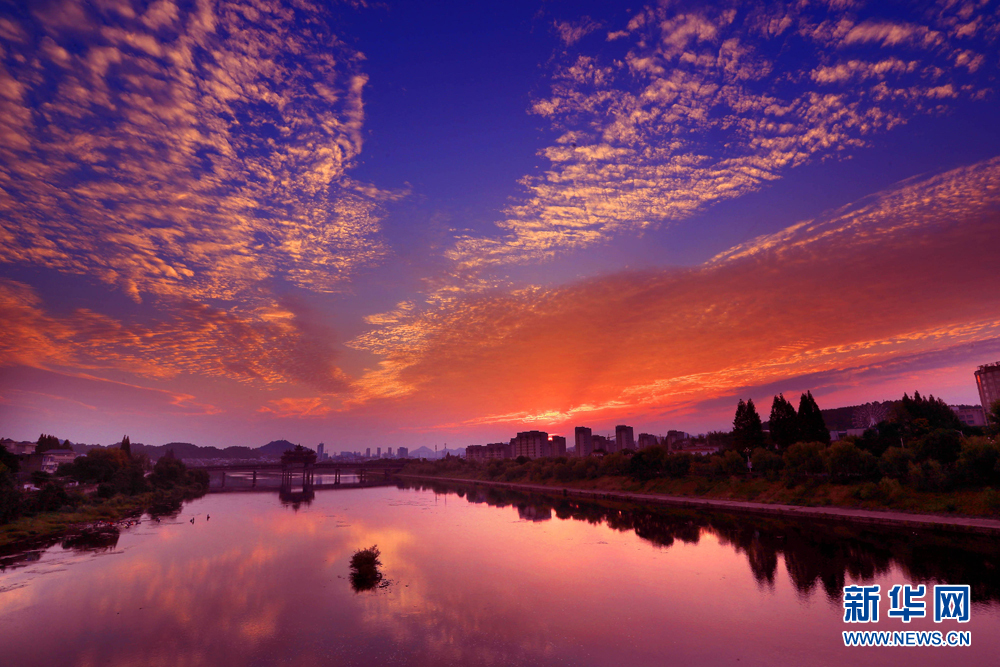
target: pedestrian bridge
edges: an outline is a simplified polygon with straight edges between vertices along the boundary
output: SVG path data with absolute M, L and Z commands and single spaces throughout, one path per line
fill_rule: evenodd
M 361 486 L 387 480 L 403 469 L 406 461 L 384 460 L 353 462 L 324 461 L 313 463 L 293 462 L 289 463 L 273 462 L 222 464 L 192 467 L 210 473 L 210 491 L 233 490 L 240 488 L 256 489 L 259 481 L 275 479 L 280 473 L 280 488 L 300 486 L 304 489 L 340 487 L 342 477 L 353 476 L 357 478 L 350 486 Z M 316 483 L 317 474 L 333 479 L 321 484 Z

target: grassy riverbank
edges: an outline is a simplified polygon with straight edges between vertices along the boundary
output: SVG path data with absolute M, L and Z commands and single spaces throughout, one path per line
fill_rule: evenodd
M 0 547 L 53 539 L 65 533 L 83 529 L 97 521 L 116 521 L 148 512 L 164 515 L 179 511 L 183 501 L 201 496 L 208 491 L 209 477 L 205 471 L 187 469 L 183 463 L 172 456 L 165 456 L 152 466 L 144 456 L 133 457 L 127 447 L 116 449 L 91 450 L 88 454 L 60 467 L 57 476 L 34 473 L 42 489 L 25 493 L 15 485 L 13 475 L 0 463 Z
M 627 475 L 603 475 L 588 479 L 560 480 L 554 474 L 546 477 L 544 463 L 533 469 L 495 475 L 485 466 L 453 459 L 447 461 L 410 463 L 404 470 L 404 474 L 434 477 L 447 477 L 473 480 L 529 483 L 559 488 L 640 493 L 815 507 L 823 506 L 853 509 L 882 510 L 971 517 L 1000 518 L 1000 493 L 991 488 L 972 488 L 943 491 L 920 491 L 887 477 L 877 482 L 834 483 L 822 478 L 811 478 L 799 481 L 761 476 L 732 475 L 719 478 L 710 476 L 690 475 L 678 478 L 662 477 L 640 480 Z M 553 467 L 560 465 L 557 459 L 551 459 Z
M 158 490 L 131 496 L 121 495 L 106 499 L 92 496 L 76 507 L 68 507 L 55 511 L 38 513 L 31 516 L 23 516 L 0 527 L 0 548 L 58 537 L 86 528 L 99 521 L 116 521 L 149 513 L 166 515 L 178 511 L 185 500 L 190 500 L 204 495 L 205 489 L 199 486 L 173 488 L 167 491 Z

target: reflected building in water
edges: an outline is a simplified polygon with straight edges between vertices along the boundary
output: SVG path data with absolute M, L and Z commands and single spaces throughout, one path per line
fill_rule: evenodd
M 995 536 L 954 533 L 831 522 L 677 509 L 646 509 L 519 492 L 514 490 L 480 486 L 465 488 L 444 483 L 401 483 L 400 488 L 432 489 L 437 494 L 453 493 L 471 502 L 500 507 L 515 507 L 520 519 L 543 522 L 553 517 L 605 525 L 619 532 L 630 532 L 657 546 L 668 548 L 679 542 L 696 546 L 706 533 L 745 556 L 758 586 L 773 587 L 782 561 L 794 587 L 804 596 L 820 589 L 830 601 L 839 602 L 848 579 L 869 582 L 899 567 L 910 581 L 930 584 L 969 583 L 974 601 L 1000 601 L 1000 554 Z

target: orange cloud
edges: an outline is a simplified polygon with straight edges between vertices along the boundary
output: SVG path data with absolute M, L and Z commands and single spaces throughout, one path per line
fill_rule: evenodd
M 737 393 L 743 389 L 785 383 L 816 374 L 861 373 L 971 343 L 1000 340 L 1000 294 L 995 273 L 994 249 L 1000 241 L 1000 158 L 918 182 L 908 183 L 853 207 L 738 246 L 693 269 L 618 274 L 553 289 L 534 288 L 469 296 L 377 329 L 352 343 L 382 353 L 384 365 L 358 381 L 362 391 L 375 398 L 385 386 L 389 397 L 405 396 L 409 408 L 459 417 L 444 423 L 454 427 L 503 422 L 566 422 L 580 414 L 654 413 Z
M 337 291 L 358 268 L 378 261 L 385 252 L 380 236 L 381 203 L 398 195 L 353 181 L 348 174 L 362 148 L 363 90 L 368 77 L 357 68 L 362 56 L 320 26 L 323 7 L 296 3 L 315 28 L 304 32 L 296 26 L 294 13 L 275 2 L 256 2 L 252 10 L 226 1 L 201 3 L 187 10 L 169 2 L 155 2 L 143 12 L 105 12 L 79 0 L 67 0 L 38 9 L 23 25 L 11 22 L 0 38 L 6 57 L 0 72 L 0 228 L 0 262 L 43 266 L 104 281 L 139 301 L 144 296 L 253 300 L 265 279 L 280 277 L 312 291 Z M 29 29 L 45 34 L 40 51 L 26 36 Z M 86 44 L 80 54 L 63 46 Z

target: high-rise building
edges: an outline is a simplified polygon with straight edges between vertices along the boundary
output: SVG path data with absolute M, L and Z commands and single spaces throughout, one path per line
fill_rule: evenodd
M 514 458 L 521 456 L 525 456 L 529 458 L 540 458 L 550 455 L 550 446 L 547 432 L 535 431 L 529 431 L 527 432 L 519 432 L 516 437 L 511 440 L 512 452 Z
M 638 449 L 643 449 L 654 446 L 658 444 L 658 440 L 657 436 L 651 434 L 645 433 L 640 433 L 638 437 Z
M 562 436 L 554 435 L 550 437 L 549 442 L 550 450 L 548 454 L 549 456 L 554 457 L 565 456 L 567 447 L 566 444 L 566 438 Z
M 607 437 L 600 435 L 593 435 L 592 438 L 594 450 L 595 451 L 599 449 L 606 453 L 613 453 L 617 450 L 615 441 Z
M 408 448 L 404 447 L 399 447 L 397 451 L 397 458 L 404 459 L 408 458 Z
M 388 458 L 393 458 L 393 452 L 391 447 L 390 447 L 388 448 L 387 449 L 387 454 Z
M 376 452 L 376 458 L 381 458 L 381 447 L 377 447 Z
M 981 365 L 975 373 L 976 381 L 980 396 L 982 407 L 986 415 L 987 420 L 991 419 L 990 415 L 992 410 L 992 406 L 996 401 L 1000 401 L 1000 361 L 990 364 Z
M 584 457 L 589 456 L 593 453 L 594 447 L 592 434 L 592 430 L 587 427 L 575 427 L 575 439 L 576 455 Z
M 324 453 L 325 448 L 325 444 L 321 442 L 317 448 L 317 456 L 318 460 L 322 460 L 325 458 Z
M 370 448 L 366 448 L 365 453 L 365 457 L 367 458 L 371 458 L 371 450 Z
M 626 449 L 633 450 L 635 449 L 635 444 L 633 432 L 633 428 L 631 426 L 621 425 L 617 425 L 615 429 L 616 441 L 616 445 L 618 452 Z

